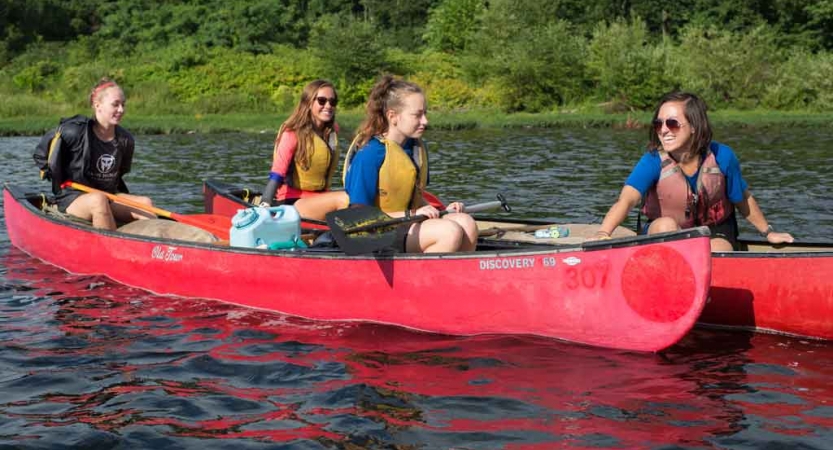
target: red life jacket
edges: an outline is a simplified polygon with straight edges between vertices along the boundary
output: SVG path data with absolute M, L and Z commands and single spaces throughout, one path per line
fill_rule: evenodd
M 696 184 L 697 190 L 696 194 L 692 192 L 690 184 L 678 164 L 664 151 L 659 151 L 661 162 L 661 172 L 659 182 L 649 190 L 643 203 L 642 212 L 651 221 L 661 217 L 673 217 L 681 228 L 689 228 L 695 226 L 719 224 L 730 217 L 734 211 L 734 206 L 726 196 L 726 179 L 719 167 L 713 153 L 709 150 L 700 166 Z

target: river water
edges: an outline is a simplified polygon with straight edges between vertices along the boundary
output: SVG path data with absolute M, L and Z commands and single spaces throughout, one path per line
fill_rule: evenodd
M 584 347 L 547 339 L 514 336 L 450 337 L 376 325 L 315 322 L 206 300 L 161 297 L 113 283 L 102 277 L 72 275 L 33 259 L 11 246 L 2 222 L 0 234 L 0 448 L 74 448 L 489 449 L 634 448 L 688 449 L 833 448 L 833 344 L 771 335 L 696 329 L 677 345 L 659 354 L 639 354 Z M 429 131 L 428 141 L 432 152 L 431 191 L 446 200 L 487 201 L 504 192 L 519 217 L 585 222 L 600 221 L 640 154 L 645 131 L 589 129 Z M 745 177 L 773 226 L 806 240 L 833 237 L 833 157 L 833 131 L 806 129 L 719 129 L 716 134 L 737 151 Z M 270 165 L 271 134 L 226 134 L 222 135 L 137 136 L 136 158 L 127 182 L 134 192 L 150 195 L 160 207 L 182 213 L 201 212 L 200 180 L 207 178 L 262 188 Z M 0 180 L 30 186 L 39 182 L 30 156 L 37 137 L 0 138 Z

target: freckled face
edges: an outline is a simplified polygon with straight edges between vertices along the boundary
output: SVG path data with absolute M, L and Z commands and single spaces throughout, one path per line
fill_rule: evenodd
M 685 115 L 685 106 L 684 102 L 667 102 L 662 105 L 658 113 L 657 119 L 663 122 L 661 126 L 656 132 L 664 150 L 668 152 L 673 152 L 679 150 L 687 150 L 687 146 L 690 146 L 694 131 L 688 122 Z M 674 119 L 680 124 L 679 128 L 669 128 L 667 124 L 667 119 Z
M 422 136 L 428 124 L 427 113 L 427 108 L 424 95 L 419 93 L 413 93 L 403 98 L 403 106 L 399 112 L 394 112 L 390 118 L 390 128 L 389 133 L 394 132 L 408 138 L 418 138 Z
M 319 89 L 312 101 L 311 113 L 314 122 L 318 128 L 325 123 L 330 122 L 335 116 L 336 106 L 332 104 L 329 100 L 337 99 L 334 91 L 331 87 L 326 86 Z M 322 98 L 328 99 L 324 105 L 320 105 L 317 99 Z
M 94 105 L 96 118 L 97 122 L 103 125 L 119 125 L 125 112 L 126 103 L 123 91 L 117 87 L 111 87 L 104 90 L 100 95 L 98 100 Z

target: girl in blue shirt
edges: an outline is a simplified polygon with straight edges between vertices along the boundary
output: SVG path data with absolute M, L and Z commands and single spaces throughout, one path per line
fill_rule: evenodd
M 367 116 L 359 128 L 353 148 L 358 148 L 356 152 L 348 151 L 345 163 L 345 187 L 351 205 L 369 205 L 378 207 L 393 217 L 424 215 L 430 219 L 419 223 L 407 224 L 400 228 L 399 250 L 409 252 L 440 252 L 473 251 L 476 247 L 478 232 L 474 219 L 464 212 L 464 205 L 460 202 L 451 203 L 446 209 L 450 212 L 442 217 L 435 207 L 425 204 L 422 194 L 428 179 L 428 163 L 427 152 L 421 138 L 428 124 L 425 95 L 416 84 L 386 76 L 373 87 L 366 106 Z
M 768 222 L 741 175 L 738 159 L 729 146 L 712 141 L 712 132 L 708 117 L 706 103 L 692 93 L 670 92 L 661 98 L 653 116 L 649 150 L 639 161 L 626 181 L 618 199 L 607 213 L 594 239 L 609 239 L 612 231 L 625 220 L 629 211 L 646 199 L 644 210 L 650 219 L 646 232 L 650 234 L 679 230 L 682 225 L 701 224 L 708 225 L 712 232 L 711 246 L 713 251 L 730 251 L 736 248 L 737 228 L 734 211 L 738 211 L 772 244 L 793 242 L 793 238 L 789 233 L 776 232 Z M 712 166 L 708 172 L 718 176 L 715 186 L 722 186 L 719 195 L 703 196 L 707 189 L 702 181 L 706 176 L 705 162 Z M 658 186 L 662 180 L 666 185 L 670 182 L 685 185 L 681 196 L 669 189 L 658 195 Z M 729 208 L 723 208 L 719 201 L 707 197 L 719 197 Z M 671 179 L 680 175 L 684 178 Z M 659 217 L 649 217 L 653 213 Z

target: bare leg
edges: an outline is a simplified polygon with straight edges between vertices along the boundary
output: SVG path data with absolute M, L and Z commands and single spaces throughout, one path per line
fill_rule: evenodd
M 460 250 L 464 240 L 465 232 L 456 222 L 448 220 L 438 219 L 430 219 L 425 221 L 411 226 L 406 239 L 406 251 L 409 253 L 421 253 L 452 252 Z
M 648 234 L 653 234 L 665 232 L 671 232 L 676 231 L 681 229 L 674 219 L 667 217 L 661 217 L 661 218 L 654 220 L 651 224 L 648 230 Z
M 734 250 L 731 243 L 727 240 L 721 237 L 717 237 L 710 240 L 711 247 L 711 251 L 716 252 L 732 251 Z
M 119 222 L 125 223 L 137 220 L 156 218 L 153 214 L 113 202 L 111 206 L 115 219 Z M 151 199 L 147 197 L 128 194 L 118 194 L 119 197 L 151 207 L 153 206 Z
M 103 229 L 112 230 L 116 230 L 116 223 L 110 205 L 110 201 L 105 195 L 98 193 L 85 193 L 76 198 L 67 208 L 66 212 L 71 215 L 87 220 L 91 220 L 93 227 Z
M 443 219 L 452 221 L 458 224 L 464 232 L 463 241 L 459 251 L 474 251 L 477 245 L 478 233 L 478 228 L 476 222 L 473 217 L 468 214 L 462 213 L 450 213 L 443 217 Z
M 314 196 L 302 198 L 296 201 L 294 205 L 300 216 L 307 219 L 320 220 L 324 220 L 327 213 L 335 210 L 347 208 L 349 205 L 349 197 L 345 191 L 329 191 Z

